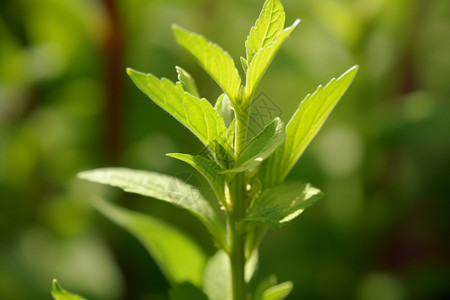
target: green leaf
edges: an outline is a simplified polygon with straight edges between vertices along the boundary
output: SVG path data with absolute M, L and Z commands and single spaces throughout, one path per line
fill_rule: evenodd
M 176 284 L 172 286 L 169 292 L 170 298 L 172 300 L 210 300 L 201 289 L 193 285 L 188 282 L 183 282 L 185 283 Z
M 57 300 L 85 300 L 85 298 L 75 294 L 73 294 L 63 289 L 56 279 L 53 279 L 52 285 L 52 289 L 51 293 L 54 299 Z
M 192 95 L 184 91 L 181 83 L 174 84 L 166 78 L 160 80 L 151 74 L 146 74 L 130 69 L 126 69 L 129 75 L 139 89 L 152 99 L 155 103 L 168 112 L 189 129 L 201 140 L 203 144 L 209 147 L 212 151 L 217 144 L 224 145 L 224 140 L 226 133 L 226 128 L 221 117 L 206 99 L 199 99 Z
M 248 64 L 247 60 L 243 57 L 241 55 L 240 59 L 242 67 L 245 73 L 247 72 L 248 68 Z
M 225 126 L 228 127 L 234 119 L 235 115 L 233 108 L 233 106 L 230 100 L 226 94 L 221 94 L 217 100 L 214 108 L 217 110 L 224 120 Z
M 293 284 L 291 281 L 287 281 L 271 287 L 264 291 L 261 300 L 281 300 L 285 298 L 292 290 L 293 288 Z
M 113 221 L 127 230 L 138 238 L 155 260 L 159 267 L 170 283 L 179 283 L 187 281 L 199 286 L 201 285 L 203 274 L 203 270 L 206 260 L 204 252 L 189 238 L 185 234 L 168 224 L 151 216 L 127 210 L 102 200 L 96 200 L 94 205 L 100 212 Z
M 252 60 L 249 64 L 248 71 L 247 69 L 246 84 L 244 90 L 244 99 L 251 99 L 257 86 L 257 85 L 273 59 L 274 56 L 283 42 L 290 34 L 301 21 L 297 19 L 293 24 L 293 25 L 283 30 L 276 38 L 272 43 L 261 49 L 255 54 Z
M 211 300 L 226 300 L 230 299 L 231 293 L 231 273 L 230 260 L 226 252 L 219 250 L 208 260 L 205 267 L 203 289 Z M 258 254 L 256 250 L 251 257 L 247 261 L 245 267 L 245 279 L 248 283 L 253 276 L 258 266 Z
M 228 255 L 223 251 L 219 250 L 208 260 L 205 267 L 204 276 L 203 289 L 208 296 L 210 300 L 228 300 L 231 294 L 231 284 L 230 280 L 231 278 L 230 263 Z
M 286 182 L 272 188 L 266 190 L 258 197 L 250 208 L 248 214 L 243 221 L 258 221 L 274 228 L 279 228 L 295 218 L 302 213 L 304 209 L 312 205 L 323 196 L 323 193 L 319 190 L 313 187 L 309 183 L 295 182 Z
M 256 290 L 254 295 L 253 300 L 281 300 L 285 298 L 289 294 L 293 287 L 293 283 L 289 281 L 277 285 L 277 279 L 275 275 L 272 275 L 260 282 Z
M 284 124 L 278 117 L 269 124 L 256 136 L 250 141 L 245 149 L 239 158 L 235 167 L 227 172 L 239 172 L 253 168 L 257 166 L 265 159 L 276 150 L 277 147 L 284 141 L 285 137 L 285 131 Z
M 188 31 L 176 25 L 172 25 L 173 32 L 178 43 L 191 53 L 197 60 L 204 69 L 218 84 L 233 102 L 239 97 L 239 92 L 241 81 L 238 71 L 233 60 L 230 55 L 217 45 L 209 41 L 203 36 Z
M 99 183 L 106 184 L 117 187 L 129 192 L 151 197 L 168 202 L 179 207 L 186 209 L 199 219 L 207 228 L 213 236 L 220 247 L 224 247 L 226 244 L 225 232 L 219 218 L 206 199 L 204 199 L 199 190 L 187 184 L 178 178 L 153 172 L 134 170 L 123 168 L 105 168 L 82 172 L 78 174 L 79 178 Z
M 202 156 L 198 155 L 194 156 L 194 155 L 178 153 L 171 153 L 166 155 L 185 162 L 193 166 L 196 170 L 202 174 L 211 186 L 215 192 L 221 204 L 225 205 L 224 191 L 225 189 L 225 176 L 219 172 L 221 172 L 220 167 L 214 162 Z
M 264 186 L 268 187 L 273 186 L 283 181 L 296 162 L 316 135 L 335 106 L 348 88 L 357 72 L 358 67 L 354 66 L 337 79 L 332 79 L 325 87 L 319 86 L 315 92 L 311 95 L 307 95 L 305 99 L 301 102 L 299 107 L 294 114 L 286 127 L 286 139 L 283 145 L 278 148 L 272 156 L 267 159 L 260 169 L 261 178 L 263 178 Z
M 199 98 L 199 96 L 197 88 L 194 80 L 189 73 L 180 67 L 176 66 L 176 70 L 178 74 L 178 80 L 181 84 L 183 88 L 183 90 L 195 96 L 195 97 Z
M 279 0 L 267 0 L 264 5 L 259 17 L 254 25 L 251 29 L 250 33 L 245 43 L 247 54 L 247 61 L 251 63 L 254 56 L 257 52 L 274 42 L 283 29 L 285 21 L 285 15 L 283 7 Z

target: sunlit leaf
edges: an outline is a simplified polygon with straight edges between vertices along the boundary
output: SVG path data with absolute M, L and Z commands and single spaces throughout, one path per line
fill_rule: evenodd
M 269 124 L 256 136 L 250 141 L 245 149 L 242 153 L 237 162 L 236 166 L 232 169 L 226 171 L 233 172 L 239 172 L 256 167 L 265 159 L 276 150 L 277 147 L 284 141 L 285 137 L 285 129 L 284 124 L 278 117 Z
M 123 168 L 104 168 L 79 173 L 78 177 L 86 180 L 118 187 L 125 191 L 151 197 L 168 202 L 172 204 L 186 209 L 198 218 L 208 229 L 220 247 L 226 245 L 225 233 L 223 227 L 219 218 L 207 200 L 203 198 L 199 190 L 177 178 L 153 172 L 134 170 Z
M 266 187 L 270 187 L 284 180 L 291 169 L 323 125 L 329 115 L 349 86 L 357 72 L 358 67 L 354 66 L 337 79 L 332 79 L 325 87 L 319 86 L 317 90 L 311 95 L 309 95 L 303 100 L 286 127 L 286 140 L 262 165 L 260 171 L 261 176 Z
M 257 52 L 274 42 L 284 27 L 285 19 L 285 15 L 283 7 L 279 0 L 267 0 L 264 5 L 259 17 L 254 25 L 251 29 L 250 33 L 245 43 L 247 54 L 247 62 L 251 63 L 254 56 Z
M 299 24 L 300 20 L 296 20 L 293 25 L 289 27 L 284 29 L 276 38 L 272 43 L 258 51 L 254 56 L 252 60 L 249 64 L 246 76 L 246 84 L 244 89 L 245 99 L 251 99 L 252 96 L 261 78 L 267 69 L 281 45 L 294 29 Z
M 254 295 L 253 300 L 281 300 L 285 298 L 289 294 L 293 287 L 293 283 L 289 281 L 290 282 L 285 282 L 277 285 L 277 279 L 275 275 L 272 275 L 260 282 L 256 290 Z
M 71 293 L 63 289 L 56 279 L 53 279 L 52 285 L 52 289 L 51 293 L 54 299 L 57 300 L 86 300 L 86 298 L 84 298 L 78 295 L 74 294 Z
M 180 67 L 176 66 L 176 70 L 178 74 L 178 80 L 181 84 L 183 88 L 183 90 L 195 96 L 195 97 L 199 98 L 199 96 L 197 88 L 194 80 L 189 73 Z
M 249 210 L 248 214 L 243 221 L 258 221 L 274 228 L 279 228 L 292 220 L 302 213 L 304 209 L 312 205 L 323 196 L 321 191 L 313 187 L 309 183 L 295 182 L 286 182 L 272 188 L 266 190 L 256 199 L 254 204 Z
M 291 281 L 287 281 L 271 287 L 264 291 L 261 300 L 281 300 L 285 298 L 292 290 L 293 288 L 293 284 Z
M 126 69 L 129 75 L 138 88 L 148 96 L 158 105 L 169 113 L 189 129 L 207 146 L 214 150 L 216 144 L 223 145 L 226 132 L 226 128 L 221 117 L 206 99 L 199 99 L 192 95 L 184 91 L 181 83 L 174 84 L 166 78 L 160 80 L 151 74 L 146 74 L 130 69 Z
M 110 219 L 127 230 L 138 238 L 155 260 L 163 273 L 171 283 L 181 283 L 187 281 L 199 286 L 201 285 L 203 274 L 203 270 L 206 258 L 204 253 L 195 242 L 194 242 L 183 233 L 169 224 L 145 214 L 130 211 L 99 199 L 94 202 L 94 206 L 103 214 Z
M 177 25 L 173 25 L 172 29 L 178 43 L 191 53 L 205 70 L 218 84 L 233 102 L 238 98 L 241 81 L 238 71 L 233 60 L 230 55 L 217 45 L 209 41 L 203 36 L 186 30 Z

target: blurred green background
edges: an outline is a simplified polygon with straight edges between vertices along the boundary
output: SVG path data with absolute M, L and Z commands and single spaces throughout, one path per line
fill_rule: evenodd
M 122 166 L 180 175 L 210 194 L 204 182 L 190 167 L 163 155 L 170 152 L 199 153 L 203 147 L 186 129 L 146 98 L 126 77 L 125 66 L 176 80 L 175 64 L 185 68 L 196 80 L 201 94 L 214 102 L 220 90 L 187 52 L 176 45 L 169 26 L 174 23 L 201 33 L 230 52 L 236 61 L 245 54 L 244 41 L 264 2 L 249 0 L 122 0 L 32 0 L 4 1 L 0 3 L 0 299 L 50 299 L 51 278 L 57 277 L 63 286 L 93 299 L 166 299 L 168 285 L 153 261 L 135 239 L 97 213 L 90 205 L 92 195 L 102 195 L 127 207 L 151 213 L 184 229 L 212 254 L 214 249 L 201 225 L 188 214 L 163 203 L 77 180 L 76 172 L 97 167 Z M 258 279 L 273 273 L 282 281 L 292 279 L 296 287 L 288 299 L 357 299 L 361 300 L 450 299 L 450 197 L 450 0 L 284 0 L 288 26 L 298 17 L 303 21 L 283 46 L 259 86 L 259 90 L 286 122 L 305 95 L 357 63 L 361 68 L 353 84 L 289 177 L 311 182 L 325 191 L 326 197 L 289 226 L 278 231 L 269 231 L 262 245 Z

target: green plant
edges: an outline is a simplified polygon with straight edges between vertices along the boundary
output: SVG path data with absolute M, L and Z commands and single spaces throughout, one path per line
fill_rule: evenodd
M 322 192 L 308 183 L 293 181 L 284 181 L 289 172 L 323 124 L 331 111 L 349 86 L 357 71 L 356 66 L 305 98 L 286 126 L 280 119 L 276 118 L 252 139 L 247 140 L 250 109 L 257 85 L 281 45 L 299 23 L 297 19 L 291 27 L 284 28 L 285 16 L 280 0 L 267 0 L 256 23 L 252 28 L 245 43 L 246 49 L 246 58 L 240 57 L 246 78 L 243 85 L 232 58 L 217 45 L 174 24 L 173 32 L 178 43 L 189 51 L 210 76 L 214 79 L 224 92 L 218 99 L 214 107 L 205 99 L 200 99 L 194 81 L 186 71 L 177 66 L 178 80 L 175 84 L 166 79 L 128 69 L 128 74 L 140 90 L 194 133 L 206 147 L 208 155 L 197 155 L 174 153 L 168 155 L 191 165 L 206 178 L 214 191 L 225 215 L 225 222 L 196 188 L 174 177 L 150 172 L 118 168 L 100 169 L 79 173 L 80 178 L 121 188 L 126 191 L 143 195 L 171 203 L 189 211 L 205 225 L 218 249 L 216 254 L 208 258 L 196 243 L 172 226 L 147 215 L 129 211 L 99 199 L 93 204 L 100 212 L 132 233 L 142 242 L 156 261 L 171 285 L 171 299 L 256 300 L 283 299 L 292 289 L 292 282 L 278 284 L 273 276 L 260 283 L 254 291 L 249 291 L 248 286 L 258 262 L 258 246 L 268 226 L 278 228 L 287 224 L 322 197 Z M 65 291 L 55 281 L 53 293 L 54 299 L 76 299 Z

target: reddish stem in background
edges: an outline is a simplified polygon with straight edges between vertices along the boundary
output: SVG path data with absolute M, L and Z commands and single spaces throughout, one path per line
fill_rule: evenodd
M 121 151 L 121 123 L 121 101 L 120 101 L 122 89 L 121 80 L 121 75 L 123 71 L 122 64 L 122 43 L 120 25 L 116 7 L 114 0 L 104 0 L 103 3 L 106 10 L 108 23 L 108 31 L 105 38 L 104 45 L 104 69 L 105 99 L 105 107 L 106 111 L 105 122 L 105 138 L 104 143 L 106 158 L 109 162 L 114 163 L 120 159 Z

